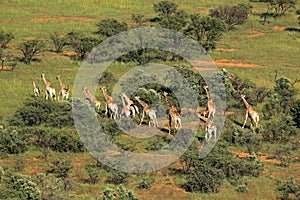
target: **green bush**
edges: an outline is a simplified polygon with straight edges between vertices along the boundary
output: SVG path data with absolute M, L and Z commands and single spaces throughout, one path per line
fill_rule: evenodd
M 110 175 L 109 174 L 106 180 L 107 183 L 109 183 L 117 185 L 122 184 L 127 182 L 128 180 L 129 175 L 126 173 L 117 171 L 113 170 L 115 171 L 112 171 Z
M 8 175 L 4 177 L 4 179 L 1 184 L 0 191 L 0 199 L 7 199 L 34 200 L 40 200 L 41 198 L 41 193 L 37 186 L 34 182 L 31 181 L 31 177 L 27 175 L 17 174 L 8 174 Z
M 25 100 L 24 106 L 20 108 L 16 111 L 14 115 L 9 121 L 9 126 L 37 126 L 43 124 L 47 126 L 55 127 L 59 128 L 66 127 L 70 127 L 74 125 L 72 114 L 72 108 L 70 102 L 58 102 L 48 101 L 44 99 L 40 98 L 34 98 Z
M 65 161 L 61 159 L 56 159 L 52 161 L 52 163 L 46 171 L 48 172 L 46 173 L 51 173 L 55 175 L 58 178 L 66 179 L 69 173 L 73 167 L 72 164 L 71 160 L 67 160 Z
M 201 163 L 196 166 L 194 170 L 190 171 L 187 176 L 187 181 L 185 185 L 186 190 L 190 192 L 203 192 L 207 193 L 211 192 L 215 193 L 218 192 L 223 184 L 223 181 L 225 177 L 224 173 L 219 169 L 215 168 L 204 163 Z
M 16 130 L 0 129 L 0 152 L 4 153 L 13 154 L 17 154 L 25 152 L 27 148 L 26 143 L 24 140 L 24 139 Z
M 103 192 L 102 196 L 102 200 L 138 200 L 138 199 L 134 194 L 133 192 L 125 188 L 121 185 L 120 185 L 116 188 L 118 189 L 112 189 L 108 188 Z

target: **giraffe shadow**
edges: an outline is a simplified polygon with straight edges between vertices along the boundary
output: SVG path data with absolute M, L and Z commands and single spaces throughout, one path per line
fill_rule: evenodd
M 230 117 L 227 118 L 235 124 L 241 127 L 242 127 L 243 123 L 240 122 L 235 119 L 234 119 Z M 250 126 L 245 125 L 245 128 L 248 128 Z

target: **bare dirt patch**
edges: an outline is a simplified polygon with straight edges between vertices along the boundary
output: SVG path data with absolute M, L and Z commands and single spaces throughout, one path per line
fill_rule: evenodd
M 234 48 L 216 48 L 216 51 L 220 51 L 231 52 L 238 50 Z
M 283 31 L 287 28 L 285 27 L 283 27 L 275 26 L 274 25 L 273 30 L 282 31 Z
M 263 155 L 258 158 L 261 160 L 261 161 L 275 164 L 280 164 L 280 161 L 276 159 L 268 159 L 268 155 Z M 233 154 L 237 156 L 239 158 L 245 158 L 249 156 L 250 154 L 245 152 L 241 152 L 233 151 Z
M 256 67 L 254 68 L 262 67 L 256 64 L 248 63 L 240 62 L 242 61 L 224 59 L 218 59 L 220 60 L 210 61 L 200 60 L 196 60 L 192 61 L 192 64 L 197 67 L 194 67 L 194 71 L 199 71 L 212 70 L 216 70 L 216 69 L 214 66 L 224 67 L 222 66 L 233 67 Z
M 265 35 L 265 33 L 257 31 L 250 31 L 250 35 L 249 33 L 248 37 L 259 37 Z

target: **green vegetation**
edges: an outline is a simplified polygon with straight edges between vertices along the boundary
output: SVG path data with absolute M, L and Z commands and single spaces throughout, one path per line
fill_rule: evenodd
M 285 0 L 191 1 L 143 1 L 139 2 L 131 0 L 105 1 L 92 0 L 52 1 L 5 1 L 1 1 L 0 54 L 1 69 L 0 74 L 0 176 L 0 199 L 200 199 L 296 199 L 300 197 L 299 161 L 300 140 L 299 55 L 299 12 L 300 2 L 296 0 Z M 179 159 L 167 167 L 147 174 L 129 174 L 111 169 L 90 156 L 83 145 L 74 126 L 71 101 L 48 101 L 43 98 L 45 90 L 39 74 L 45 73 L 53 86 L 58 89 L 59 84 L 55 77 L 62 74 L 65 84 L 72 87 L 74 79 L 81 62 L 96 45 L 107 38 L 128 29 L 149 26 L 169 28 L 188 35 L 200 43 L 210 54 L 219 68 L 226 68 L 228 73 L 219 72 L 215 75 L 225 82 L 228 115 L 226 119 L 224 130 L 212 152 L 204 158 L 199 158 L 199 149 L 205 138 L 205 123 L 199 121 L 201 125 L 191 146 Z M 198 95 L 199 106 L 204 109 L 206 102 L 206 96 L 202 87 L 206 84 L 201 76 L 179 57 L 168 52 L 149 49 L 130 52 L 113 63 L 98 81 L 99 85 L 105 85 L 110 93 L 120 77 L 134 66 L 151 62 L 157 62 L 173 67 L 184 76 Z M 97 116 L 108 139 L 126 151 L 149 153 L 161 149 L 171 142 L 173 138 L 163 126 L 157 135 L 147 138 L 136 138 L 129 135 L 119 128 L 117 123 L 104 115 L 104 98 L 98 87 L 95 96 L 103 102 Z M 156 84 L 147 84 L 133 92 L 150 104 L 165 105 L 164 91 L 170 92 L 169 98 L 173 105 L 180 106 L 176 97 L 169 88 Z M 240 98 L 240 94 L 245 94 L 247 100 L 260 114 L 260 127 L 252 127 L 248 121 L 245 128 L 241 129 L 246 109 Z M 121 83 L 122 88 L 134 88 L 140 79 L 155 81 L 159 77 L 147 76 L 138 73 L 125 83 Z M 139 119 L 137 115 L 132 121 L 125 121 L 124 130 L 134 129 Z M 33 96 L 32 80 L 43 91 L 38 99 Z M 163 108 L 154 106 L 160 115 L 164 115 Z M 177 82 L 171 82 L 172 87 L 181 87 Z M 164 79 L 172 79 L 172 74 L 168 74 Z M 229 72 L 233 79 L 229 78 Z

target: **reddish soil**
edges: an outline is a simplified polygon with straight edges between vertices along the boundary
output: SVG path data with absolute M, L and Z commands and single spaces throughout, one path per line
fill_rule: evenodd
M 238 50 L 234 48 L 226 48 L 228 49 L 224 48 L 216 48 L 217 51 L 220 51 L 231 52 Z
M 250 31 L 250 35 L 249 33 L 248 37 L 257 37 L 265 35 L 265 33 L 257 31 Z
M 236 60 L 220 59 L 219 60 L 211 61 L 206 61 L 202 60 L 192 61 L 192 62 L 196 67 L 195 66 L 194 70 L 215 70 L 217 69 L 213 67 L 215 66 L 219 66 L 238 67 L 256 67 L 254 68 L 260 67 L 260 66 L 256 64 L 246 63 L 241 62 Z
M 279 31 L 284 31 L 286 27 L 284 27 L 274 26 L 273 29 Z
M 261 161 L 275 164 L 280 164 L 280 161 L 276 159 L 267 159 L 268 156 L 267 155 L 263 155 L 258 158 L 261 160 Z M 239 158 L 245 158 L 249 156 L 249 153 L 243 152 L 239 152 L 233 151 L 233 155 L 234 154 Z

